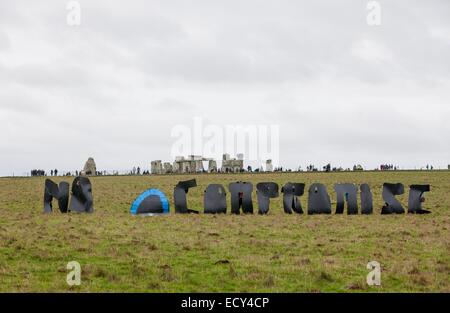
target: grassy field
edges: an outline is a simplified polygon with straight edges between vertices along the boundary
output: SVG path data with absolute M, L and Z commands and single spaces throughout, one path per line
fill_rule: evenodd
M 210 175 L 135 177 L 92 177 L 96 212 L 92 215 L 62 214 L 58 212 L 48 215 L 42 214 L 44 178 L 0 178 L 0 292 L 82 291 L 87 292 L 365 292 L 450 292 L 450 171 L 412 172 L 367 172 Z M 178 181 L 196 177 L 199 187 L 189 191 L 188 200 L 191 208 L 202 211 L 203 191 L 209 183 L 221 183 L 227 186 L 230 182 L 241 180 L 254 182 L 273 181 L 281 185 L 287 182 L 325 183 L 335 206 L 335 197 L 332 187 L 337 182 L 369 183 L 374 194 L 375 214 L 368 216 L 329 215 L 325 216 L 285 215 L 282 209 L 282 197 L 271 200 L 271 210 L 268 216 L 196 215 L 170 215 L 155 217 L 134 217 L 129 214 L 130 203 L 142 192 L 151 187 L 160 188 L 170 199 L 173 212 L 173 187 Z M 382 204 L 381 189 L 383 182 L 403 182 L 406 187 L 413 183 L 431 183 L 431 192 L 427 193 L 424 207 L 433 211 L 428 215 L 412 215 L 380 216 Z M 366 286 L 367 263 L 374 259 L 382 264 L 382 287 L 370 287 Z M 82 285 L 70 288 L 66 282 L 66 264 L 74 259 L 82 265 Z M 400 199 L 406 208 L 408 190 Z M 305 209 L 307 201 L 306 194 L 301 200 Z

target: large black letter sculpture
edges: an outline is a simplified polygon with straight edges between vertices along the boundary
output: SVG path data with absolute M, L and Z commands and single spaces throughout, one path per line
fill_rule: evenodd
M 429 192 L 430 190 L 430 185 L 411 185 L 410 188 L 409 198 L 408 205 L 408 213 L 425 214 L 431 213 L 431 212 L 422 208 L 422 203 L 426 200 L 423 196 L 424 191 L 425 192 Z
M 381 214 L 401 214 L 405 212 L 405 211 L 401 204 L 395 197 L 396 195 L 400 195 L 404 194 L 404 185 L 400 183 L 394 184 L 388 183 L 384 183 L 383 186 L 382 196 L 385 204 L 382 208 Z
M 240 208 L 242 207 L 243 213 L 248 213 L 252 214 L 253 212 L 252 194 L 253 188 L 253 184 L 246 182 L 238 182 L 229 184 L 229 190 L 231 194 L 231 214 L 240 214 Z
M 288 214 L 292 214 L 292 210 L 293 211 L 299 214 L 303 214 L 301 203 L 298 198 L 304 194 L 305 184 L 301 183 L 287 183 L 282 187 L 281 192 L 284 194 L 283 199 L 284 212 Z
M 353 184 L 335 184 L 334 189 L 336 193 L 337 199 L 336 210 L 335 214 L 343 214 L 345 206 L 345 202 L 347 202 L 347 214 L 358 214 L 357 193 L 357 187 Z
M 92 186 L 89 179 L 86 177 L 76 177 L 73 182 L 72 187 L 72 196 L 70 202 L 69 211 L 73 212 L 84 213 L 93 213 L 94 209 L 93 207 L 93 203 Z
M 363 184 L 360 186 L 361 194 L 361 213 L 364 214 L 372 214 L 373 212 L 373 197 L 370 188 L 371 187 L 367 184 Z
M 190 188 L 196 187 L 197 185 L 196 181 L 197 180 L 194 179 L 186 181 L 181 181 L 175 186 L 174 193 L 175 212 L 178 213 L 184 214 L 189 213 L 193 213 L 198 214 L 199 212 L 195 210 L 188 209 L 187 204 L 187 196 L 186 196 Z
M 59 186 L 50 179 L 46 179 L 45 183 L 44 198 L 44 213 L 51 213 L 53 208 L 52 203 L 53 198 L 57 199 L 59 208 L 62 213 L 67 213 L 68 206 L 69 190 L 69 184 L 66 182 L 60 182 Z
M 225 189 L 222 185 L 218 184 L 210 184 L 207 188 L 204 193 L 204 213 L 207 214 L 226 213 L 227 209 L 226 193 Z
M 331 214 L 331 203 L 330 198 L 327 192 L 325 185 L 317 183 L 311 185 L 309 189 L 308 210 L 308 214 Z
M 257 183 L 257 187 L 258 213 L 261 214 L 267 214 L 269 210 L 270 206 L 270 198 L 277 198 L 279 195 L 279 188 L 278 184 L 271 182 L 265 182 L 261 183 Z

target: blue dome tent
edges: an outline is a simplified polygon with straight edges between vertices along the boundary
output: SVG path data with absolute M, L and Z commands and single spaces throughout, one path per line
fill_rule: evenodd
M 136 215 L 153 215 L 168 214 L 170 210 L 169 203 L 167 198 L 164 193 L 159 190 L 155 189 L 149 189 L 140 195 L 133 203 L 130 210 L 131 214 Z

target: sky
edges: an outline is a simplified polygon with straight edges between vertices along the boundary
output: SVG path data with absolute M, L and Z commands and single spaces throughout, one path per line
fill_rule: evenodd
M 99 170 L 130 170 L 134 165 L 149 170 L 151 160 L 171 161 L 175 142 L 174 128 L 182 126 L 192 129 L 196 119 L 220 129 L 233 125 L 265 127 L 271 125 L 279 126 L 279 139 L 275 148 L 281 166 L 293 169 L 313 163 L 319 167 L 331 162 L 332 166 L 350 167 L 358 163 L 371 170 L 383 163 L 391 163 L 404 168 L 420 168 L 432 163 L 435 168 L 447 168 L 450 158 L 450 0 L 412 0 L 380 1 L 380 25 L 372 26 L 367 23 L 367 1 L 357 0 L 329 1 L 263 0 L 244 0 L 80 1 L 80 26 L 66 22 L 74 11 L 66 7 L 69 1 L 46 1 L 0 0 L 0 175 L 25 175 L 32 169 L 69 171 L 80 170 L 89 157 L 94 157 Z M 259 166 L 264 160 L 246 160 L 246 165 Z

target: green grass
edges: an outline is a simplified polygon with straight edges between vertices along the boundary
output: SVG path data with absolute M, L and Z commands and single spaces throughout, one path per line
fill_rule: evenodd
M 86 292 L 355 292 L 450 292 L 450 171 L 412 172 L 370 172 L 207 175 L 137 177 L 100 177 L 92 178 L 96 212 L 92 215 L 62 214 L 58 212 L 48 215 L 42 213 L 44 178 L 0 178 L 0 291 L 9 292 L 81 291 Z M 151 217 L 134 217 L 129 214 L 130 203 L 142 192 L 151 187 L 160 188 L 170 199 L 173 212 L 173 187 L 178 181 L 195 177 L 199 186 L 188 193 L 189 207 L 202 211 L 203 191 L 209 183 L 227 184 L 240 179 L 253 182 L 274 181 L 281 185 L 287 182 L 325 183 L 335 206 L 335 197 L 332 187 L 337 182 L 369 183 L 374 194 L 375 214 L 368 216 L 329 215 L 325 216 L 285 215 L 282 209 L 282 197 L 272 200 L 270 213 L 266 216 L 198 215 L 174 215 Z M 433 211 L 430 215 L 404 215 L 380 216 L 382 204 L 381 189 L 383 182 L 401 182 L 406 185 L 424 183 L 431 184 L 431 192 L 427 193 L 424 207 Z M 382 287 L 368 287 L 365 282 L 368 271 L 365 266 L 373 259 L 382 264 Z M 82 265 L 82 285 L 70 288 L 66 283 L 66 264 L 74 259 Z M 400 198 L 406 208 L 407 193 Z M 306 195 L 300 198 L 305 209 L 307 200 Z

